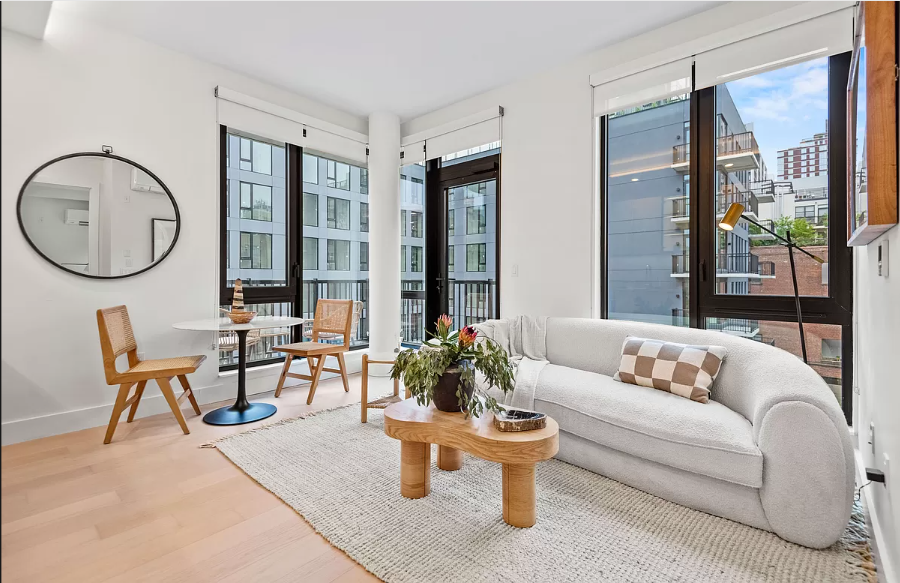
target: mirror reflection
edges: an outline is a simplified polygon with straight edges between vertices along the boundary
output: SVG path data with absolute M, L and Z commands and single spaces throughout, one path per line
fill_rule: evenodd
M 77 156 L 59 160 L 40 170 L 24 187 L 19 204 L 20 223 L 27 238 L 38 251 L 59 267 L 78 274 L 97 277 L 123 277 L 142 271 L 162 259 L 174 245 L 178 224 L 175 202 L 165 187 L 146 172 L 126 160 L 114 156 L 97 154 Z

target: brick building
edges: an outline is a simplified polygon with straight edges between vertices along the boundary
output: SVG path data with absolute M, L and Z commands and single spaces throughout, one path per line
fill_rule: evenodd
M 804 321 L 809 365 L 825 379 L 837 396 L 840 396 L 841 374 L 841 326 L 811 323 Z M 753 247 L 754 254 L 759 256 L 759 262 L 773 262 L 776 277 L 759 279 L 750 285 L 750 294 L 793 296 L 793 287 L 788 252 L 787 248 L 779 245 Z M 828 250 L 827 246 L 809 246 L 804 249 L 826 260 L 823 266 L 796 250 L 794 256 L 800 295 L 823 296 L 828 295 Z M 759 321 L 759 333 L 761 339 L 798 356 L 802 355 L 797 323 L 791 322 Z
M 819 133 L 810 138 L 802 140 L 798 146 L 777 151 L 777 174 L 779 180 L 791 180 L 805 178 L 811 178 L 827 175 L 827 165 L 828 137 L 827 133 Z

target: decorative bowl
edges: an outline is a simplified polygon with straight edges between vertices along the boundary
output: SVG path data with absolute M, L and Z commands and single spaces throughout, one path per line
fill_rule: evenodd
M 527 431 L 546 428 L 547 415 L 538 412 L 511 408 L 494 415 L 493 425 L 500 431 L 509 432 Z
M 257 314 L 257 312 L 242 311 L 234 312 L 236 311 L 225 312 L 234 324 L 246 324 L 253 320 L 253 319 Z

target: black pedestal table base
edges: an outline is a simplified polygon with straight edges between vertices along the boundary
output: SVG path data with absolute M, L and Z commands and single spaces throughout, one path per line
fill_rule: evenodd
M 238 394 L 236 400 L 232 406 L 219 408 L 206 414 L 203 419 L 205 423 L 213 425 L 236 425 L 248 423 L 264 419 L 273 415 L 277 410 L 276 406 L 264 403 L 250 403 L 246 398 L 246 340 L 249 329 L 237 329 L 237 333 L 239 341 Z

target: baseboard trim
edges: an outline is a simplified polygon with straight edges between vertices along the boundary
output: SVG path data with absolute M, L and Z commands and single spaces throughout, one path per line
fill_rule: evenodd
M 885 540 L 883 532 L 875 507 L 871 489 L 875 484 L 862 489 L 862 494 L 865 499 L 865 504 L 872 527 L 872 535 L 876 542 L 877 552 L 876 564 L 879 570 L 878 575 L 878 583 L 900 583 L 897 574 L 892 565 L 890 556 L 886 552 Z M 855 463 L 857 473 L 858 483 L 861 485 L 866 483 L 865 466 L 862 456 L 858 449 L 854 449 Z
M 100 426 L 107 426 L 112 412 L 113 402 L 106 404 L 0 423 L 0 445 L 8 445 Z M 236 394 L 237 371 L 230 371 L 219 375 L 216 383 L 208 386 L 194 388 L 195 397 L 201 405 L 234 399 Z M 276 380 L 281 371 L 282 365 L 247 369 L 247 395 L 254 395 L 274 391 Z M 168 405 L 153 381 L 148 383 L 148 393 L 143 397 L 136 417 L 141 418 L 171 411 Z M 360 373 L 362 351 L 352 351 L 346 357 L 348 374 Z M 299 359 L 291 368 L 306 369 L 305 361 Z M 337 376 L 336 373 L 322 373 L 322 380 Z M 292 382 L 291 387 L 309 383 L 305 382 L 296 384 Z M 176 391 L 180 388 L 176 383 Z

